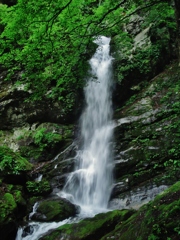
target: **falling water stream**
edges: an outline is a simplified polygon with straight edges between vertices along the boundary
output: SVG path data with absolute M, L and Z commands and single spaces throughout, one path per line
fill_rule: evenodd
M 79 150 L 77 154 L 77 165 L 74 172 L 71 173 L 65 186 L 64 191 L 72 195 L 76 204 L 90 208 L 97 207 L 106 208 L 108 203 L 112 182 L 112 166 L 111 147 L 110 143 L 112 135 L 113 127 L 111 121 L 112 112 L 111 103 L 111 66 L 112 58 L 109 54 L 109 46 L 110 38 L 102 37 L 95 41 L 99 46 L 95 54 L 90 61 L 91 70 L 90 74 L 91 76 L 85 89 L 86 107 L 81 119 L 81 130 L 82 150 Z
M 109 53 L 109 48 L 110 38 L 104 37 L 102 36 L 95 40 L 98 47 L 96 52 L 89 62 L 91 68 L 88 81 L 85 90 L 85 94 L 86 106 L 80 120 L 81 132 L 81 144 L 77 153 L 76 160 L 77 163 L 73 172 L 69 174 L 67 181 L 62 191 L 57 195 L 65 197 L 81 207 L 80 217 L 84 216 L 86 217 L 95 215 L 97 213 L 107 210 L 108 203 L 111 191 L 112 181 L 112 171 L 113 167 L 112 160 L 112 154 L 111 144 L 113 129 L 113 125 L 111 119 L 112 115 L 111 96 L 112 81 L 111 80 L 111 68 L 112 58 Z M 39 239 L 40 235 L 48 230 L 59 226 L 71 221 L 69 219 L 59 223 L 44 223 L 38 224 L 34 222 L 30 223 L 32 226 L 36 226 L 36 228 L 31 236 L 21 237 L 22 228 L 19 230 L 16 240 L 35 240 Z

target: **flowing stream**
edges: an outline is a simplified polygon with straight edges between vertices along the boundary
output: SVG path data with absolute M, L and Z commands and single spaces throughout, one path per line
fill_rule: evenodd
M 75 167 L 74 172 L 70 173 L 66 183 L 62 191 L 57 195 L 65 197 L 82 208 L 78 218 L 90 217 L 100 212 L 107 211 L 107 208 L 112 186 L 112 171 L 113 167 L 111 143 L 113 132 L 113 124 L 111 120 L 112 116 L 111 95 L 112 83 L 111 79 L 112 77 L 111 70 L 112 58 L 109 53 L 110 45 L 109 47 L 110 39 L 102 36 L 95 40 L 98 47 L 96 52 L 89 62 L 91 69 L 89 75 L 90 75 L 85 88 L 85 94 L 86 106 L 80 120 L 81 132 L 81 147 L 80 145 L 76 157 L 77 163 Z M 16 240 L 37 240 L 45 232 L 51 229 L 73 221 L 67 219 L 62 222 L 56 223 L 38 223 L 32 222 L 30 223 L 33 229 L 31 236 L 22 237 L 22 229 L 19 229 Z

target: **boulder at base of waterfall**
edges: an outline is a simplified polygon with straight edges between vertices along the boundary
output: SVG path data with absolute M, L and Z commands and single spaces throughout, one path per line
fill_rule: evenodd
M 43 240 L 47 240 L 49 239 L 53 240 L 57 239 L 80 240 L 80 239 L 87 240 L 99 239 L 106 234 L 112 231 L 115 227 L 118 222 L 124 221 L 130 217 L 135 211 L 133 210 L 116 210 L 105 213 L 102 213 L 97 215 L 93 218 L 84 219 L 78 223 L 70 224 L 66 224 L 53 231 L 49 233 L 45 236 L 39 239 Z
M 32 217 L 33 220 L 45 222 L 56 221 L 61 221 L 67 218 L 75 216 L 78 212 L 79 214 L 79 208 L 78 206 L 73 204 L 67 200 L 63 198 L 59 198 L 57 199 L 49 199 L 44 201 L 40 203 L 35 214 Z

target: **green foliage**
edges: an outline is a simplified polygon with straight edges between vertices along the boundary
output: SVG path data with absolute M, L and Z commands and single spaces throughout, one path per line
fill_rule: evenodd
M 50 193 L 51 191 L 51 187 L 48 181 L 44 180 L 43 180 L 39 182 L 29 181 L 26 183 L 26 187 L 28 191 L 31 195 L 37 196 L 42 195 L 46 195 Z
M 9 148 L 0 146 L 0 173 L 1 175 L 12 174 L 18 175 L 22 172 L 25 171 L 29 171 L 32 169 L 32 165 L 24 158 L 19 155 L 20 154 L 15 153 L 11 150 Z
M 171 3 L 169 2 L 161 2 L 157 4 L 156 4 L 153 6 L 152 6 L 150 11 L 147 12 L 148 16 L 146 20 L 147 21 L 142 24 L 146 27 L 150 24 L 152 24 L 158 26 L 163 26 L 160 28 L 158 30 L 158 38 L 162 32 L 162 27 L 166 26 L 167 26 L 169 30 L 176 30 L 176 23 L 174 17 L 175 19 L 174 12 L 174 8 L 171 7 Z
M 39 131 L 36 131 L 33 137 L 34 139 L 34 143 L 40 146 L 44 147 L 48 145 L 49 144 L 53 144 L 51 143 L 55 144 L 57 142 L 62 140 L 62 135 L 56 133 L 50 132 L 48 132 L 46 128 L 41 128 L 39 129 L 37 130 Z
M 12 10 L 6 12 L 6 16 L 3 20 L 5 27 L 0 39 L 2 44 L 1 61 L 5 67 L 9 68 L 9 73 L 7 77 L 10 79 L 12 75 L 19 70 L 24 70 L 18 82 L 19 83 L 25 83 L 27 88 L 32 90 L 31 99 L 36 100 L 42 99 L 43 95 L 61 100 L 67 101 L 67 107 L 72 107 L 77 88 L 81 88 L 83 83 L 82 80 L 86 70 L 85 63 L 85 58 L 84 54 L 86 50 L 86 44 L 87 40 L 81 39 L 79 35 L 83 34 L 83 31 L 80 34 L 77 20 L 80 15 L 79 3 L 76 1 L 68 1 L 72 4 L 67 5 L 67 1 L 51 1 L 51 3 L 33 1 L 29 2 L 19 1 L 17 5 L 10 8 Z M 8 38 L 8 44 L 3 40 Z M 14 19 L 10 23 L 9 19 Z M 73 17 L 74 21 L 70 21 Z

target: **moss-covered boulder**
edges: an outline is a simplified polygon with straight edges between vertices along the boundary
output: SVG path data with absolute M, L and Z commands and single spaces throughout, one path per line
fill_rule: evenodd
M 8 222 L 12 217 L 12 216 L 15 212 L 17 209 L 17 205 L 13 195 L 9 193 L 5 193 L 3 197 L 1 198 L 0 207 L 0 222 L 1 224 L 5 222 L 6 221 Z
M 58 199 L 50 199 L 40 202 L 35 214 L 32 217 L 33 221 L 34 220 L 46 222 L 55 221 L 61 221 L 67 218 L 72 217 L 79 212 L 79 207 L 73 204 L 67 200 L 62 198 Z
M 76 240 L 94 240 L 98 240 L 99 239 L 107 233 L 113 230 L 118 222 L 123 221 L 129 218 L 134 212 L 133 210 L 116 210 L 106 213 L 102 213 L 97 215 L 93 218 L 90 218 L 83 220 L 78 223 L 71 224 L 67 224 L 55 230 L 51 233 L 46 236 L 41 238 L 41 240 L 53 240 L 57 239 Z
M 113 232 L 102 238 L 102 240 L 112 239 L 119 240 L 135 239 L 142 240 L 169 240 L 171 239 L 176 240 L 180 240 L 180 182 L 178 182 L 159 195 L 152 201 L 140 208 L 138 212 L 131 216 L 128 220 L 123 222 L 119 222 Z
M 0 188 L 1 191 L 0 196 L 0 229 L 1 239 L 6 240 L 14 240 L 15 238 L 18 226 L 18 220 L 19 220 L 25 216 L 26 212 L 26 202 L 22 193 L 22 187 L 20 186 L 13 187 L 13 185 L 7 185 L 3 184 Z M 8 192 L 3 192 L 6 191 Z
M 26 180 L 26 173 L 32 170 L 32 164 L 29 163 L 26 159 L 22 157 L 17 153 L 13 152 L 12 150 L 7 147 L 0 146 L 0 177 L 2 177 L 4 181 L 11 183 L 22 184 L 24 184 L 25 178 Z

